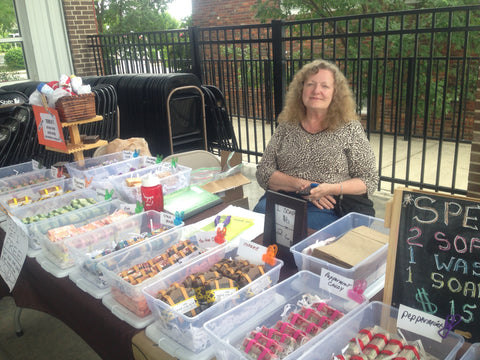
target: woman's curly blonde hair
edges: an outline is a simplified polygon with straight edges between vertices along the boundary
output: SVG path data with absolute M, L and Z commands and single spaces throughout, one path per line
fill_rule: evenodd
M 334 64 L 323 59 L 319 59 L 305 65 L 296 73 L 288 89 L 285 100 L 285 105 L 278 118 L 278 122 L 285 122 L 298 123 L 306 116 L 306 109 L 302 100 L 303 86 L 306 79 L 315 74 L 321 69 L 325 69 L 331 71 L 334 76 L 334 92 L 332 100 L 329 106 L 325 123 L 330 130 L 335 129 L 352 120 L 358 119 L 358 115 L 356 112 L 356 105 L 352 91 L 345 76 L 339 68 Z

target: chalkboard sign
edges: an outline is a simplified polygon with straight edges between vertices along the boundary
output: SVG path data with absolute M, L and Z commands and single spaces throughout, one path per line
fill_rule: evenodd
M 276 244 L 278 247 L 278 252 L 277 257 L 281 259 L 286 263 L 294 264 L 294 260 L 293 255 L 290 251 L 290 247 L 296 243 L 304 239 L 307 235 L 307 203 L 305 200 L 287 195 L 283 193 L 268 190 L 266 196 L 266 206 L 263 242 L 265 246 Z
M 406 189 L 399 189 L 395 191 L 390 221 L 390 237 L 384 298 L 384 302 L 396 307 L 402 304 L 434 315 L 444 319 L 449 315 L 459 314 L 462 318 L 461 322 L 455 327 L 455 331 L 463 336 L 470 342 L 480 342 L 480 257 L 480 199 L 446 195 L 432 192 Z

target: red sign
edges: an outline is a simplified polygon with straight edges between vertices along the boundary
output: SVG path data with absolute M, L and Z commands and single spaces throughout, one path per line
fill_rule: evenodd
M 47 108 L 40 106 L 32 105 L 37 126 L 37 134 L 39 143 L 46 146 L 58 149 L 63 151 L 67 151 L 67 147 L 63 136 L 63 132 L 58 113 L 55 109 Z

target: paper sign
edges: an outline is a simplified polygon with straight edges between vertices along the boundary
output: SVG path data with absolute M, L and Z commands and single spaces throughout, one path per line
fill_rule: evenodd
M 195 234 L 198 243 L 200 247 L 205 248 L 209 248 L 218 246 L 219 244 L 215 242 L 216 231 L 200 231 Z
M 446 320 L 434 315 L 400 304 L 398 314 L 397 323 L 397 327 L 429 338 L 438 342 L 442 342 L 442 338 L 438 333 L 444 326 Z
M 173 214 L 169 214 L 164 212 L 162 212 L 160 218 L 161 223 L 167 226 L 173 227 L 175 226 L 174 221 L 175 221 L 175 217 Z
M 325 268 L 322 268 L 321 273 L 320 287 L 342 298 L 349 299 L 348 290 L 353 289 L 354 281 L 341 275 L 335 273 Z
M 249 262 L 257 265 L 261 265 L 265 262 L 262 259 L 263 255 L 267 252 L 267 248 L 254 242 L 243 239 L 240 239 L 239 243 L 238 248 L 237 254 L 242 258 L 249 260 Z
M 34 113 L 35 119 L 37 127 L 37 135 L 39 143 L 43 145 L 58 149 L 63 151 L 67 151 L 67 147 L 63 135 L 62 127 L 60 122 L 58 113 L 55 109 L 49 108 L 47 110 L 41 106 L 34 105 L 32 106 Z
M 296 210 L 277 204 L 275 204 L 275 222 L 276 226 L 275 230 L 276 234 L 276 242 L 281 245 L 289 247 L 293 244 L 293 238 Z
M 28 237 L 20 226 L 20 224 L 17 225 L 13 219 L 9 217 L 7 217 L 5 229 L 6 230 L 6 234 L 0 258 L 0 274 L 11 291 L 13 290 L 25 260 L 28 249 Z

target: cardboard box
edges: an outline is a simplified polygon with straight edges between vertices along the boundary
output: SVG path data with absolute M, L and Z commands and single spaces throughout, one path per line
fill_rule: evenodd
M 251 181 L 241 173 L 236 174 L 219 180 L 212 181 L 202 186 L 202 188 L 221 197 L 224 203 L 242 207 L 248 209 L 248 198 L 244 197 L 243 186 L 250 183 Z M 239 153 L 233 153 L 229 161 L 230 152 L 226 151 L 221 151 L 221 163 L 222 171 L 228 170 L 228 166 L 233 167 L 242 163 L 242 155 Z
M 365 226 L 359 226 L 352 229 L 333 243 L 313 249 L 312 256 L 313 256 L 345 268 L 350 268 L 356 265 L 381 248 L 388 242 L 388 235 L 382 233 Z

